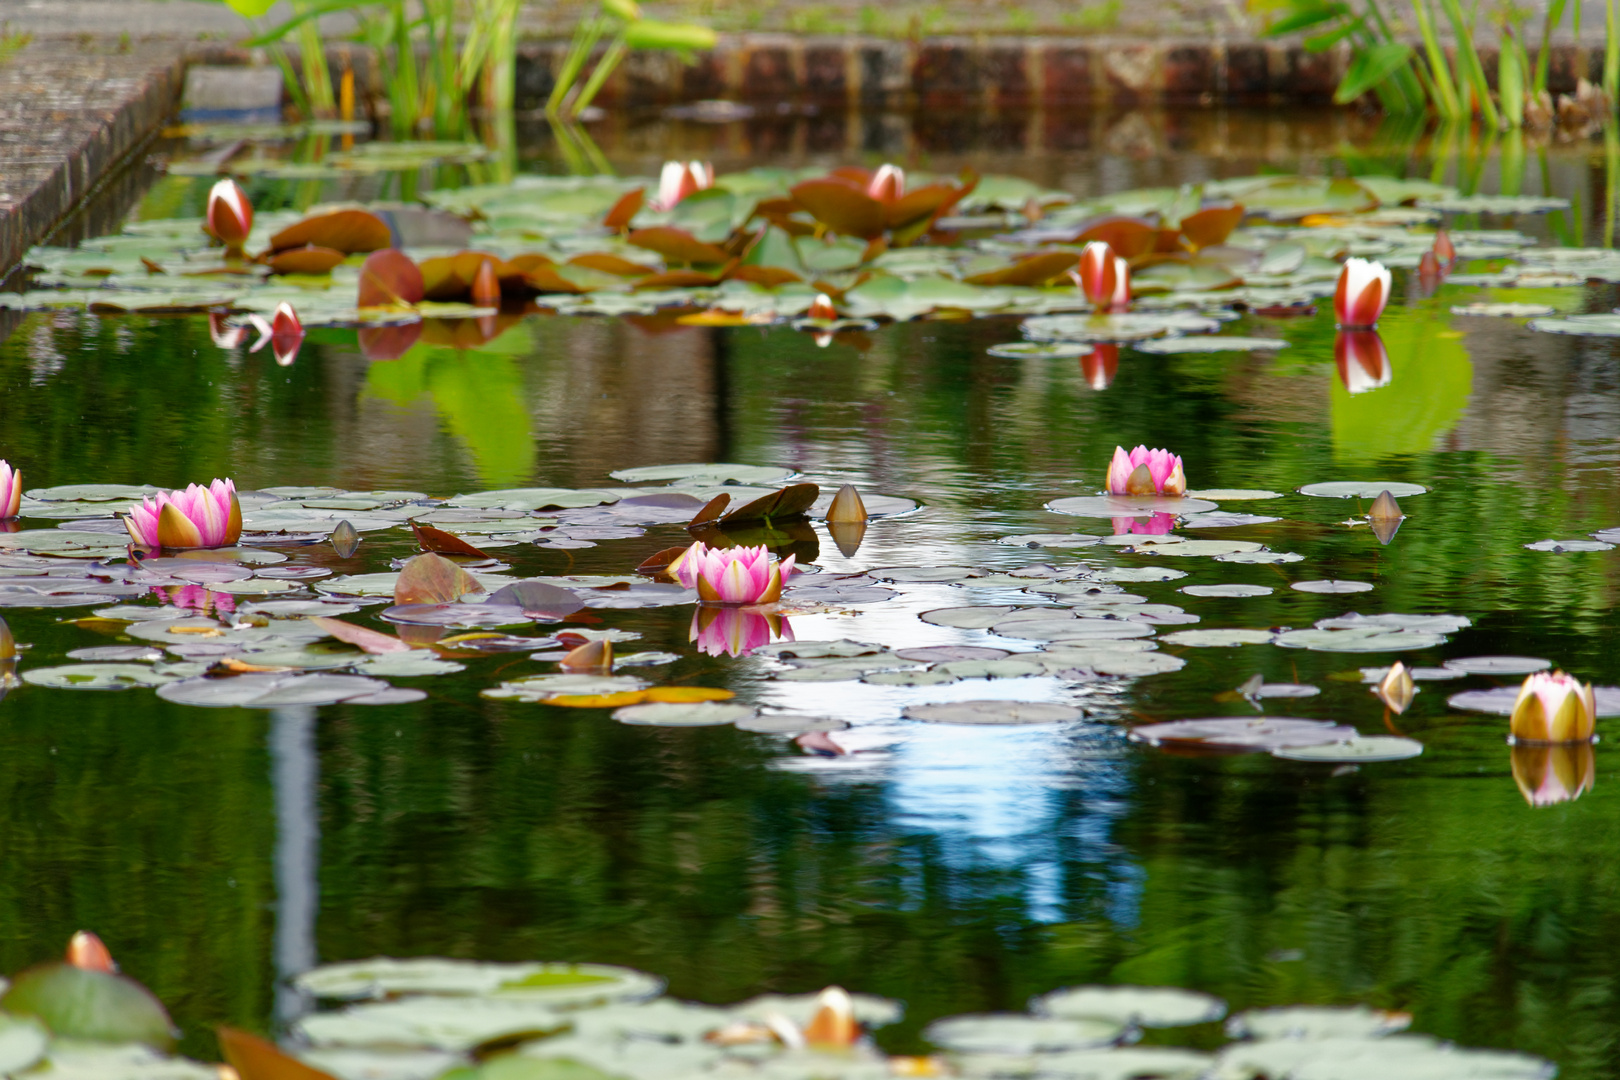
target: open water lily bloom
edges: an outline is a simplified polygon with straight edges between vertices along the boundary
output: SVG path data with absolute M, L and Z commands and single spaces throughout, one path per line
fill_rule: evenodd
M 1139 446 L 1128 453 L 1121 446 L 1116 448 L 1107 476 L 1107 490 L 1110 495 L 1145 495 L 1180 496 L 1185 494 L 1187 487 L 1181 458 L 1165 450 Z
M 1572 743 L 1592 740 L 1595 727 L 1595 695 L 1592 687 L 1561 671 L 1534 673 L 1525 679 L 1510 718 L 1511 734 L 1516 741 L 1536 743 Z
M 207 548 L 233 546 L 242 534 L 242 516 L 233 481 L 216 479 L 208 487 L 192 484 L 185 489 L 158 493 L 155 499 L 145 499 L 124 518 L 126 528 L 136 544 L 156 548 Z
M 19 516 L 22 493 L 22 480 L 20 471 L 13 469 L 5 460 L 0 460 L 0 521 Z
M 1334 297 L 1334 308 L 1337 321 L 1342 329 L 1351 330 L 1369 329 L 1375 326 L 1390 296 L 1392 274 L 1382 264 L 1353 256 L 1346 260 L 1340 275 Z
M 658 196 L 651 205 L 654 210 L 669 211 L 688 196 L 712 186 L 714 181 L 714 172 L 711 164 L 696 161 L 686 162 L 671 161 L 665 163 L 661 172 Z
M 772 560 L 768 549 L 762 545 L 754 547 L 710 548 L 699 540 L 667 569 L 686 587 L 696 589 L 703 604 L 750 605 L 773 603 L 780 599 L 783 581 L 793 573 L 795 556 L 779 562 Z

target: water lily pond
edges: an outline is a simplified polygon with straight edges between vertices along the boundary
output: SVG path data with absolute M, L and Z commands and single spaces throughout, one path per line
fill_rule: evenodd
M 1620 713 L 1620 345 L 1604 151 L 1580 144 L 1513 174 L 1498 147 L 1412 161 L 1330 148 L 1281 161 L 1080 151 L 924 162 L 885 194 L 864 155 L 717 164 L 713 186 L 658 209 L 656 164 L 625 151 L 621 179 L 453 172 L 405 194 L 257 164 L 240 177 L 258 212 L 236 263 L 200 231 L 216 165 L 195 145 L 106 235 L 31 253 L 31 273 L 0 299 L 0 455 L 23 476 L 19 517 L 0 526 L 0 608 L 18 652 L 0 665 L 1 972 L 55 959 L 74 930 L 92 929 L 169 1010 L 182 1055 L 217 1062 L 216 1024 L 285 1037 L 334 1077 L 437 1077 L 496 1045 L 601 1071 L 509 1071 L 509 1076 L 999 1076 L 1608 1077 L 1620 1069 L 1620 785 L 1606 728 Z M 242 518 L 227 547 L 134 550 L 122 515 L 162 491 L 231 478 Z M 1525 676 L 1556 668 L 1594 685 L 1597 743 L 1510 746 L 1508 717 Z M 757 544 L 798 569 L 754 604 L 705 603 L 670 561 L 695 540 L 722 551 Z M 773 1017 L 806 1029 L 826 985 L 847 987 L 872 1041 L 853 1057 L 794 1050 Z M 1393 297 L 1372 331 L 1336 329 L 1333 290 L 1351 256 L 1390 268 Z M 1068 274 L 1095 238 L 1130 258 L 1131 307 L 1098 315 Z M 1116 446 L 1178 454 L 1187 492 L 1107 494 Z M 50 1052 L 56 1075 L 190 1077 L 196 1067 L 70 1046 Z M 255 349 L 281 302 L 297 309 L 302 338 Z M 418 283 L 374 253 L 403 241 Z M 1441 226 L 1456 260 L 1430 267 Z M 1413 693 L 1380 685 L 1399 660 Z

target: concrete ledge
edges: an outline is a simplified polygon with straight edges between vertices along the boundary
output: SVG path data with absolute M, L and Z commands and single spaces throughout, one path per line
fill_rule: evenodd
M 28 248 L 47 235 L 75 209 L 84 196 L 120 165 L 125 157 L 165 122 L 175 106 L 183 71 L 183 52 L 180 46 L 146 43 L 131 46 L 127 51 L 51 41 L 29 46 L 0 68 L 0 271 L 8 271 Z

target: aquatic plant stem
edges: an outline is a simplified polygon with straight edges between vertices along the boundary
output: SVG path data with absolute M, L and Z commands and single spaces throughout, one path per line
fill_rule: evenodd
M 1549 76 L 1551 41 L 1554 30 L 1561 23 L 1567 0 L 1550 0 L 1544 23 L 1540 49 L 1535 63 L 1534 74 L 1531 84 L 1533 90 L 1538 94 L 1546 91 Z M 1579 12 L 1579 0 L 1575 9 Z
M 1456 39 L 1456 46 L 1459 63 L 1466 69 L 1469 84 L 1478 103 L 1479 112 L 1488 127 L 1494 130 L 1500 126 L 1500 118 L 1491 97 L 1481 61 L 1473 41 L 1472 24 L 1464 15 L 1458 0 L 1441 0 L 1442 6 L 1451 22 Z M 1608 0 L 1612 4 L 1617 0 Z
M 1455 84 L 1452 79 L 1443 49 L 1436 34 L 1427 0 L 1412 0 L 1412 9 L 1422 37 L 1430 71 L 1434 100 L 1438 113 L 1445 119 L 1455 119 L 1464 115 Z

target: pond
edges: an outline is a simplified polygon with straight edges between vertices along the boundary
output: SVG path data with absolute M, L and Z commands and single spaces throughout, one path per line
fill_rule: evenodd
M 285 526 L 300 542 L 255 541 L 244 572 L 123 567 L 121 527 L 70 490 L 26 503 L 21 530 L 65 529 L 61 543 L 0 534 L 7 585 L 103 569 L 105 592 L 65 608 L 5 597 L 23 681 L 2 699 L 0 971 L 47 960 L 76 929 L 93 929 L 172 1012 L 185 1054 L 215 1059 L 212 1024 L 280 1031 L 309 1005 L 279 982 L 316 962 L 418 956 L 615 963 L 666 977 L 671 995 L 716 1004 L 837 984 L 906 1003 L 877 1039 L 891 1053 L 925 1053 L 924 1027 L 941 1016 L 1023 1008 L 1031 996 L 1083 982 L 1164 985 L 1207 991 L 1240 1008 L 1363 1004 L 1411 1013 L 1413 1031 L 1551 1058 L 1565 1077 L 1606 1077 L 1620 1068 L 1620 845 L 1610 743 L 1546 752 L 1508 746 L 1506 715 L 1449 704 L 1555 665 L 1601 688 L 1620 685 L 1615 603 L 1620 519 L 1620 352 L 1612 338 L 1543 332 L 1523 317 L 1457 312 L 1471 304 L 1540 304 L 1557 317 L 1614 311 L 1615 268 L 1513 277 L 1544 248 L 1608 243 L 1613 192 L 1601 142 L 1525 151 L 1302 123 L 1284 146 L 1230 134 L 1275 129 L 1275 117 L 1097 119 L 1084 145 L 976 144 L 954 156 L 896 135 L 913 162 L 946 176 L 967 164 L 1084 198 L 1277 173 L 1432 178 L 1470 192 L 1553 197 L 1539 214 L 1405 210 L 1424 237 L 1442 216 L 1463 251 L 1456 273 L 1497 275 L 1428 287 L 1398 259 L 1379 356 L 1337 343 L 1333 310 L 1222 313 L 1218 335 L 1285 340 L 1285 347 L 1159 354 L 1126 344 L 996 356 L 1048 316 L 947 310 L 820 335 L 790 324 L 684 325 L 670 312 L 513 314 L 490 334 L 426 333 L 395 359 L 369 359 L 355 328 L 311 326 L 294 363 L 215 343 L 207 316 L 0 311 L 0 450 L 35 491 L 85 484 L 174 487 L 232 477 L 253 530 Z M 751 530 L 805 566 L 773 616 L 703 610 L 646 584 L 588 594 L 584 616 L 499 629 L 535 641 L 433 661 L 343 657 L 406 694 L 396 703 L 199 708 L 141 685 L 104 693 L 28 673 L 91 662 L 143 667 L 168 687 L 233 654 L 225 626 L 263 604 L 324 600 L 349 622 L 410 637 L 379 614 L 394 589 L 351 579 L 389 573 L 421 550 L 404 519 L 435 523 L 488 550 L 486 587 L 539 576 L 590 590 L 691 539 L 684 519 L 728 483 L 743 500 L 787 482 L 856 486 L 874 517 L 852 538 L 819 519 Z M 652 685 L 730 690 L 743 723 L 666 727 L 608 709 L 542 703 L 547 684 L 509 684 L 557 672 L 570 629 L 617 638 L 618 684 L 579 683 L 582 694 Z M 1346 724 L 1397 759 L 1190 753 L 1125 738 L 1148 722 L 1264 715 Z M 858 145 L 796 144 L 763 162 L 742 129 L 670 125 L 604 138 L 606 156 L 632 174 L 731 130 L 716 171 L 881 163 Z M 1198 510 L 1166 536 L 1148 513 L 1054 512 L 1102 489 L 1116 445 L 1178 453 Z M 247 181 L 260 214 L 402 193 L 324 177 Z M 130 207 L 134 223 L 201 214 L 212 178 L 166 175 Z M 1397 714 L 1370 691 L 1394 660 L 1418 670 L 1417 696 Z M 995 708 L 931 714 L 929 704 L 989 700 L 1063 705 L 1034 724 Z M 1374 496 L 1390 489 L 1405 516 L 1387 543 L 1365 521 Z M 181 643 L 142 630 L 187 615 L 215 620 Z M 615 514 L 613 499 L 668 487 L 686 497 Z M 1345 249 L 1387 255 L 1392 218 Z M 559 159 L 542 137 L 519 170 L 554 173 Z M 324 537 L 344 517 L 361 527 L 348 558 Z M 190 161 L 207 148 L 175 140 L 163 153 Z M 1108 142 L 1127 123 L 1140 142 Z

